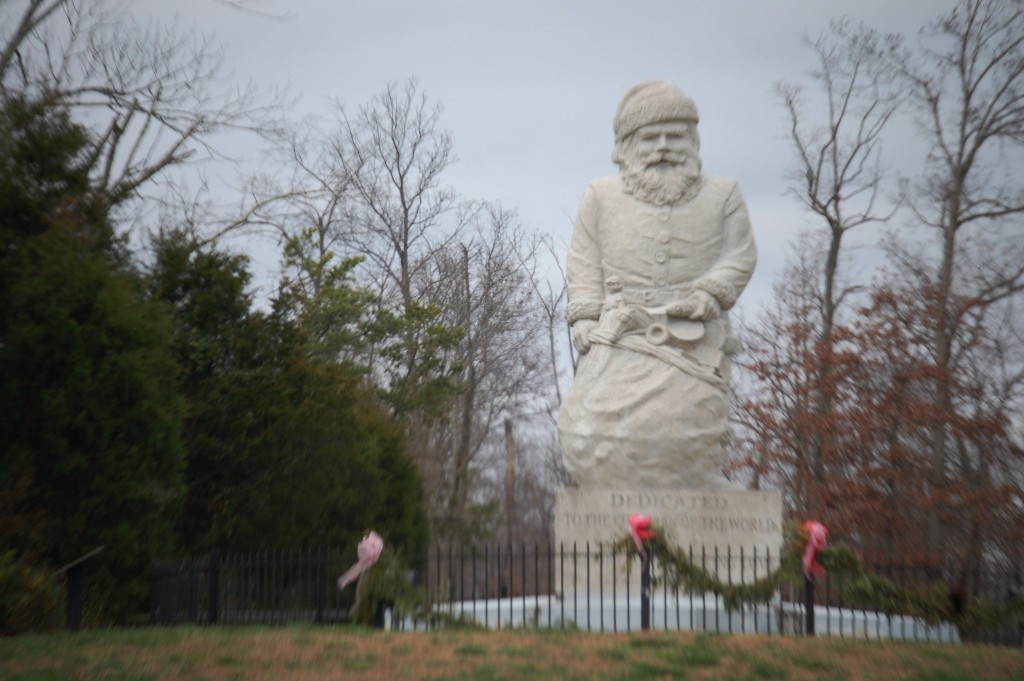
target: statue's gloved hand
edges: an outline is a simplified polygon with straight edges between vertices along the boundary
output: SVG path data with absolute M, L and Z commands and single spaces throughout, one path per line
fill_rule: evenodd
M 721 306 L 715 297 L 702 289 L 695 289 L 682 300 L 668 306 L 667 314 L 673 317 L 704 321 L 709 321 L 718 317 L 721 313 Z
M 572 342 L 576 350 L 581 354 L 588 352 L 591 346 L 590 333 L 598 327 L 598 321 L 587 319 L 580 319 L 573 324 L 571 334 Z

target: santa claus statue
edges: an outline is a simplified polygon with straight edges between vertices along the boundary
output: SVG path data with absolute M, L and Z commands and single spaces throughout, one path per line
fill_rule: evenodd
M 699 155 L 698 110 L 694 102 L 675 86 L 658 80 L 637 84 L 624 97 L 614 118 L 616 174 L 591 182 L 582 199 L 568 257 L 568 319 L 579 358 L 575 379 L 560 411 L 559 432 L 566 468 L 581 487 L 706 489 L 730 486 L 722 473 L 722 449 L 728 433 L 730 356 L 737 346 L 727 317 L 750 278 L 756 264 L 756 248 L 747 209 L 736 181 L 703 174 Z

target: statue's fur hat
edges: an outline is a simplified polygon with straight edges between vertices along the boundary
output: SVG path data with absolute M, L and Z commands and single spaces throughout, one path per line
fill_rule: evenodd
M 684 120 L 698 122 L 700 117 L 695 103 L 676 86 L 663 81 L 650 80 L 642 82 L 632 87 L 623 98 L 617 110 L 612 127 L 617 141 L 624 139 L 643 126 L 655 123 Z

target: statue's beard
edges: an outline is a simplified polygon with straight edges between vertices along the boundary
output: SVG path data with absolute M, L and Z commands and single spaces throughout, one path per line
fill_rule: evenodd
M 690 199 L 699 189 L 699 181 L 701 174 L 701 163 L 696 154 L 676 154 L 656 152 L 645 157 L 631 156 L 621 169 L 625 191 L 640 200 L 660 206 L 673 204 L 685 198 Z

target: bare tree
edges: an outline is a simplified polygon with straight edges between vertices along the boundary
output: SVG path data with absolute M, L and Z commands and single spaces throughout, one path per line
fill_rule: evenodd
M 414 299 L 413 282 L 418 270 L 431 262 L 431 254 L 456 238 L 466 218 L 459 214 L 459 203 L 456 191 L 442 184 L 441 174 L 455 160 L 450 135 L 439 127 L 440 105 L 432 105 L 415 80 L 411 79 L 400 85 L 392 83 L 351 117 L 339 106 L 343 123 L 334 143 L 335 154 L 352 183 L 358 206 L 349 246 L 368 257 L 367 270 L 386 299 L 396 298 L 404 304 Z
M 1015 314 L 1024 295 L 1024 192 L 1019 169 L 1024 158 L 1024 1 L 965 0 L 921 34 L 919 45 L 856 31 L 840 53 L 817 48 L 829 114 L 818 132 L 803 125 L 796 90 L 782 89 L 798 160 L 795 191 L 828 227 L 821 253 L 801 251 L 778 289 L 778 308 L 745 332 L 750 350 L 744 362 L 754 395 L 745 401 L 738 464 L 758 481 L 781 483 L 795 510 L 813 510 L 864 547 L 912 558 L 961 582 L 983 562 L 1005 563 L 1018 555 L 1023 448 L 1018 420 L 1024 373 L 1024 342 Z M 841 272 L 843 235 L 868 221 L 888 218 L 889 208 L 878 211 L 881 126 L 903 112 L 912 115 L 927 151 L 920 172 L 902 183 L 901 231 L 891 230 L 884 244 L 889 263 L 871 280 L 829 285 L 830 276 Z M 874 90 L 877 82 L 900 89 L 900 102 Z M 847 76 L 871 73 L 863 91 L 853 87 Z
M 848 20 L 832 23 L 830 32 L 807 44 L 815 51 L 817 66 L 808 73 L 816 95 L 820 95 L 826 114 L 822 125 L 812 125 L 803 107 L 807 91 L 803 86 L 792 83 L 778 83 L 777 91 L 788 115 L 790 140 L 797 161 L 789 174 L 791 192 L 811 211 L 820 218 L 829 238 L 820 279 L 821 340 L 830 343 L 838 307 L 851 291 L 849 287 L 839 288 L 839 269 L 843 238 L 853 229 L 867 224 L 887 222 L 894 212 L 894 206 L 885 204 L 883 192 L 886 178 L 882 156 L 882 136 L 899 103 L 896 93 L 882 88 L 871 57 L 884 39 L 872 31 L 852 26 Z
M 743 477 L 754 489 L 777 487 L 782 491 L 788 507 L 802 514 L 807 514 L 816 501 L 826 505 L 821 476 L 815 476 L 812 443 L 820 442 L 834 416 L 820 416 L 816 409 L 819 389 L 820 329 L 821 324 L 820 297 L 821 257 L 829 238 L 820 232 L 802 235 L 798 248 L 773 288 L 773 306 L 762 310 L 754 322 L 743 324 L 744 353 L 740 356 L 741 378 L 733 385 L 737 395 L 732 418 L 737 433 L 726 471 Z
M 1024 3 L 1019 0 L 964 0 L 924 31 L 918 49 L 895 46 L 880 55 L 907 92 L 917 125 L 928 145 L 925 172 L 910 186 L 909 197 L 916 219 L 933 230 L 935 246 L 916 259 L 904 244 L 893 253 L 932 307 L 931 347 L 936 368 L 935 409 L 946 417 L 935 422 L 930 437 L 929 481 L 935 496 L 942 496 L 947 487 L 954 448 L 949 425 L 956 412 L 954 377 L 960 369 L 956 348 L 969 340 L 971 316 L 985 317 L 999 302 L 1018 295 L 1024 288 L 1024 187 L 1019 170 L 1024 159 Z M 939 514 L 933 511 L 928 522 L 929 544 L 936 552 L 943 542 Z
M 10 24 L 13 28 L 0 42 L 0 86 L 5 97 L 23 96 L 72 111 L 78 120 L 94 131 L 85 160 L 91 171 L 96 196 L 115 206 L 138 195 L 141 188 L 170 167 L 198 156 L 220 157 L 212 142 L 214 134 L 232 129 L 268 128 L 284 104 L 280 98 L 259 93 L 254 86 L 225 86 L 218 80 L 222 56 L 219 47 L 186 31 L 154 25 L 142 28 L 112 5 L 61 0 L 30 0 Z
M 546 244 L 519 224 L 514 213 L 495 203 L 463 200 L 443 182 L 443 172 L 454 159 L 450 136 L 440 128 L 440 106 L 431 104 L 412 79 L 401 85 L 391 84 L 352 115 L 339 108 L 337 129 L 324 133 L 314 124 L 303 125 L 303 136 L 288 134 L 275 137 L 277 174 L 251 181 L 251 203 L 242 220 L 251 226 L 268 228 L 291 247 L 290 290 L 301 299 L 303 311 L 315 312 L 320 336 L 333 339 L 348 339 L 362 320 L 354 317 L 369 290 L 376 298 L 376 321 L 358 351 L 360 363 L 370 367 L 370 378 L 404 423 L 407 440 L 423 476 L 437 536 L 464 538 L 491 531 L 502 493 L 495 476 L 505 458 L 505 442 L 498 432 L 505 419 L 516 421 L 516 440 L 531 441 L 537 428 L 553 431 L 553 407 L 549 394 L 557 370 L 556 340 L 565 296 L 552 284 L 547 298 L 537 269 Z M 337 268 L 351 262 L 358 257 L 356 287 L 334 286 L 334 301 L 318 300 L 316 277 L 342 275 Z M 348 329 L 331 329 L 332 320 L 350 325 Z M 353 359 L 340 348 L 337 356 Z
M 273 170 L 260 172 L 248 178 L 239 213 L 225 228 L 230 229 L 243 225 L 270 233 L 280 243 L 284 243 L 307 230 L 311 230 L 312 244 L 318 256 L 322 258 L 335 251 L 344 251 L 355 221 L 352 164 L 344 164 L 334 148 L 333 135 L 324 131 L 320 120 L 311 115 L 292 126 L 285 126 L 267 131 L 263 136 L 272 144 L 268 157 Z
M 542 433 L 534 443 L 534 450 L 540 454 L 538 482 L 535 488 L 538 492 L 547 491 L 543 507 L 553 513 L 554 489 L 574 484 L 564 465 L 561 447 L 557 437 L 557 422 L 562 400 L 562 382 L 568 378 L 564 375 L 567 369 L 562 357 L 568 357 L 573 373 L 577 358 L 571 339 L 571 328 L 565 320 L 565 307 L 568 297 L 568 282 L 562 259 L 549 236 L 540 240 L 546 260 L 553 264 L 556 272 L 543 276 L 533 276 L 534 294 L 540 306 L 545 337 L 544 343 L 547 361 L 546 381 L 550 387 L 550 393 L 543 406 L 544 423 L 538 427 Z M 548 512 L 549 521 L 554 519 Z
M 32 37 L 51 16 L 67 4 L 69 0 L 29 0 L 19 18 L 9 21 L 10 33 L 3 37 L 4 42 L 0 51 L 0 81 L 6 89 L 10 71 L 20 71 L 23 80 L 27 79 L 28 74 L 23 61 L 22 52 Z M 3 0 L 0 4 L 0 9 L 9 4 L 10 0 Z
M 450 420 L 438 426 L 440 448 L 439 485 L 435 488 L 443 501 L 441 526 L 456 528 L 472 525 L 470 506 L 474 497 L 472 478 L 485 448 L 493 455 L 505 452 L 504 437 L 496 437 L 504 421 L 536 409 L 546 368 L 543 352 L 543 321 L 535 291 L 535 273 L 538 242 L 519 225 L 513 213 L 495 204 L 482 204 L 476 219 L 465 232 L 473 237 L 434 254 L 429 268 L 412 283 L 419 297 L 440 306 L 445 323 L 462 328 L 463 336 L 455 352 L 455 361 L 461 368 L 460 391 L 449 408 Z M 502 460 L 505 456 L 491 456 L 487 461 Z
M 822 422 L 836 419 L 836 329 L 842 307 L 858 289 L 840 269 L 846 257 L 845 241 L 851 231 L 868 224 L 886 222 L 895 211 L 895 205 L 884 197 L 887 177 L 882 155 L 883 135 L 900 102 L 894 91 L 884 89 L 873 57 L 889 39 L 843 20 L 832 24 L 828 32 L 807 44 L 814 52 L 815 66 L 808 74 L 810 87 L 792 82 L 780 83 L 775 87 L 788 119 L 788 133 L 796 161 L 789 174 L 791 191 L 818 219 L 825 238 L 812 240 L 815 252 L 801 252 L 800 291 L 777 291 L 788 307 L 779 310 L 771 326 L 791 322 L 806 325 L 807 336 L 783 348 L 795 353 L 786 359 L 797 366 L 814 368 L 786 390 L 788 394 L 801 396 L 792 411 L 785 421 L 794 425 L 789 450 L 793 452 L 793 501 L 804 514 L 821 514 L 830 460 L 837 459 L 837 442 L 829 428 L 804 428 L 809 418 Z M 807 295 L 814 303 L 813 315 L 795 314 L 793 303 Z M 762 346 L 758 351 L 779 350 L 778 340 L 763 336 L 755 329 L 750 331 Z M 808 99 L 814 104 L 814 113 L 808 113 Z

